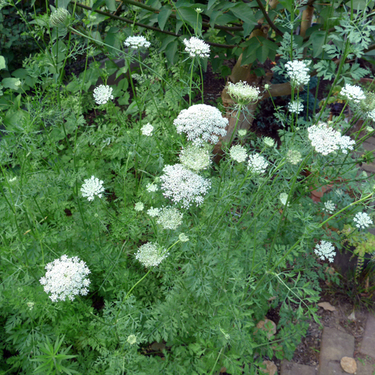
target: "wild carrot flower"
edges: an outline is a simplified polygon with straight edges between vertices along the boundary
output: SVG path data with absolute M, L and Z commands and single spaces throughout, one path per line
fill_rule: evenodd
M 231 147 L 230 152 L 230 157 L 237 162 L 240 163 L 245 161 L 247 157 L 246 149 L 243 146 L 239 145 L 235 145 Z
M 45 268 L 47 271 L 44 277 L 40 278 L 40 282 L 44 287 L 44 291 L 51 294 L 49 298 L 54 302 L 59 300 L 63 301 L 67 298 L 74 301 L 75 296 L 80 294 L 83 295 L 87 295 L 88 291 L 87 287 L 90 285 L 90 280 L 86 277 L 90 272 L 85 262 L 81 260 L 77 257 L 69 258 L 64 254 L 60 259 L 56 259 L 52 262 L 47 264 Z
M 194 145 L 189 145 L 181 150 L 179 157 L 180 161 L 186 168 L 190 169 L 195 172 L 206 169 L 210 166 L 211 162 L 210 156 L 210 152 L 208 148 L 203 146 L 203 147 L 199 146 L 192 144 Z
M 148 123 L 142 127 L 141 130 L 142 134 L 146 136 L 151 136 L 154 129 L 154 127 L 149 123 Z
M 287 71 L 287 74 L 292 82 L 295 86 L 299 86 L 308 84 L 310 78 L 308 65 L 309 63 L 305 61 L 300 61 L 294 60 L 296 61 L 290 61 L 285 64 L 285 67 Z
M 188 235 L 187 237 L 184 233 L 180 233 L 179 238 L 180 241 L 183 242 L 188 242 L 189 240 Z
M 160 210 L 159 208 L 155 208 L 151 207 L 151 208 L 147 210 L 147 214 L 152 217 L 156 217 L 159 216 Z
M 159 224 L 164 228 L 162 229 L 169 229 L 173 230 L 177 228 L 178 226 L 182 224 L 182 221 L 183 215 L 177 208 L 173 207 L 163 207 L 160 211 L 159 216 L 157 222 Z
M 322 240 L 319 245 L 317 244 L 314 250 L 315 254 L 322 260 L 323 260 L 327 259 L 330 263 L 334 261 L 335 254 L 336 254 L 334 246 L 330 242 Z
M 100 85 L 94 89 L 93 94 L 95 102 L 99 105 L 106 104 L 108 101 L 113 99 L 113 97 L 112 93 L 113 89 L 109 86 L 104 85 Z
M 144 207 L 144 204 L 141 202 L 137 202 L 135 205 L 135 211 L 143 211 Z
M 146 190 L 151 193 L 154 192 L 156 192 L 158 190 L 158 186 L 157 185 L 152 183 L 148 183 L 146 186 Z
M 247 132 L 247 130 L 245 129 L 239 129 L 238 132 L 238 136 L 242 138 L 242 137 L 246 136 Z
M 275 142 L 271 137 L 265 137 L 264 139 L 263 137 L 263 142 L 266 146 L 270 148 L 274 146 Z
M 141 36 L 129 36 L 125 41 L 124 43 L 125 47 L 128 47 L 132 49 L 138 49 L 143 47 L 146 48 L 150 47 L 151 43 L 148 41 L 147 41 L 145 37 Z
M 296 100 L 296 101 L 291 102 L 288 104 L 288 108 L 289 112 L 293 113 L 298 114 L 304 110 L 304 106 L 303 103 L 300 102 Z
M 256 153 L 249 156 L 248 166 L 248 170 L 251 170 L 252 173 L 257 174 L 261 174 L 265 172 L 268 165 L 269 164 L 264 157 L 257 153 Z
M 128 336 L 127 341 L 130 345 L 132 345 L 136 343 L 137 341 L 137 339 L 135 335 L 133 334 L 132 334 Z
M 229 82 L 227 87 L 227 91 L 230 97 L 237 103 L 239 107 L 247 106 L 248 104 L 257 102 L 260 96 L 260 90 L 256 87 L 251 86 L 245 82 L 240 81 L 235 84 L 231 82 Z
M 279 198 L 282 204 L 285 206 L 286 203 L 288 198 L 288 194 L 286 193 L 281 193 L 279 196 Z M 288 205 L 289 207 L 289 202 Z
M 82 196 L 87 198 L 89 201 L 93 201 L 95 196 L 97 196 L 102 199 L 102 194 L 105 190 L 103 186 L 103 181 L 102 181 L 97 178 L 93 176 L 89 179 L 84 180 L 84 183 L 81 188 Z
M 361 87 L 354 85 L 346 84 L 344 88 L 341 90 L 340 94 L 344 97 L 349 101 L 351 101 L 355 103 L 359 103 L 361 100 L 365 100 L 367 98 L 366 97 Z
M 325 202 L 324 201 L 324 206 L 323 210 L 328 213 L 331 214 L 335 211 L 336 207 L 336 205 L 332 202 L 334 201 L 329 200 Z
M 51 26 L 53 27 L 57 27 L 61 25 L 65 25 L 70 15 L 70 14 L 67 9 L 61 8 L 57 8 L 56 10 L 51 13 L 49 20 Z
M 186 168 L 181 164 L 177 164 L 165 166 L 163 170 L 164 174 L 160 178 L 162 182 L 161 188 L 163 192 L 164 197 L 171 199 L 174 203 L 181 203 L 182 207 L 187 208 L 194 203 L 199 207 L 203 202 L 203 196 L 206 195 L 211 185 L 210 181 L 202 177 Z
M 148 242 L 141 246 L 135 254 L 136 259 L 140 261 L 145 267 L 156 267 L 170 254 L 166 253 L 166 248 L 161 248 L 157 243 Z
M 225 136 L 227 132 L 225 129 L 228 124 L 228 120 L 222 116 L 219 110 L 212 106 L 204 104 L 199 104 L 191 106 L 187 109 L 182 110 L 174 122 L 178 134 L 185 133 L 188 140 L 193 141 L 193 144 L 200 146 L 204 144 L 204 142 L 215 144 L 219 141 L 219 136 Z
M 296 150 L 290 149 L 292 150 L 288 150 L 286 157 L 289 163 L 296 165 L 302 161 L 302 157 L 301 153 L 297 150 Z
M 360 212 L 356 214 L 353 220 L 356 224 L 357 228 L 362 229 L 364 229 L 373 224 L 373 222 L 369 215 L 367 213 L 363 212 Z
M 202 40 L 198 38 L 192 36 L 189 40 L 185 39 L 184 39 L 183 43 L 185 44 L 185 51 L 189 53 L 190 57 L 195 57 L 197 56 L 203 58 L 208 58 L 210 53 L 210 46 Z

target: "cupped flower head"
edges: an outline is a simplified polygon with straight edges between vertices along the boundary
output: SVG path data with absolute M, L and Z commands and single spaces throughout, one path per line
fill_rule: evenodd
M 182 110 L 174 122 L 178 134 L 184 133 L 187 135 L 187 139 L 193 142 L 193 144 L 200 146 L 206 143 L 216 144 L 219 140 L 219 136 L 225 136 L 227 132 L 225 129 L 228 124 L 228 119 L 224 118 L 216 107 L 204 104 L 198 104 L 192 106 L 187 109 Z
M 300 102 L 296 100 L 296 101 L 291 102 L 288 104 L 288 108 L 289 112 L 296 114 L 298 114 L 304 110 L 304 106 L 303 103 Z
M 265 137 L 264 139 L 263 137 L 263 142 L 265 145 L 266 146 L 270 148 L 272 148 L 275 144 L 274 138 L 273 140 L 271 137 Z
M 364 92 L 361 87 L 354 85 L 346 84 L 344 88 L 341 90 L 340 95 L 347 99 L 349 101 L 351 101 L 355 103 L 359 103 L 361 101 L 366 99 Z
M 311 145 L 315 148 L 315 151 L 323 155 L 327 155 L 334 152 L 339 149 L 344 153 L 348 153 L 348 150 L 352 150 L 355 143 L 355 141 L 350 139 L 350 137 L 346 136 L 341 136 L 340 132 L 337 131 L 330 127 L 325 123 L 318 122 L 318 125 L 314 125 L 308 128 L 308 137 L 311 141 Z
M 364 229 L 373 224 L 373 222 L 369 215 L 367 213 L 363 212 L 358 212 L 353 219 L 357 228 L 362 229 Z
M 169 229 L 173 230 L 177 228 L 178 226 L 182 224 L 182 221 L 183 215 L 177 208 L 173 207 L 163 207 L 160 211 L 159 216 L 157 222 L 159 224 L 164 228 L 162 229 Z
M 230 152 L 230 157 L 235 161 L 239 163 L 243 162 L 245 161 L 247 157 L 247 153 L 245 148 L 243 146 L 239 145 L 235 145 L 231 147 Z
M 136 343 L 137 341 L 137 337 L 133 334 L 132 334 L 128 336 L 127 341 L 130 345 L 132 345 Z
M 314 249 L 315 254 L 322 260 L 328 260 L 329 262 L 333 262 L 336 254 L 335 248 L 334 248 L 333 244 L 327 241 L 322 240 Z
M 202 40 L 196 37 L 192 37 L 188 40 L 184 39 L 183 43 L 185 44 L 185 51 L 189 53 L 190 57 L 195 57 L 208 58 L 210 54 L 210 46 Z
M 183 233 L 180 233 L 179 238 L 180 241 L 183 242 L 187 242 L 189 241 L 189 237 Z
M 90 272 L 85 262 L 76 257 L 69 258 L 64 254 L 60 259 L 56 259 L 52 262 L 47 264 L 45 268 L 47 271 L 44 277 L 40 278 L 40 282 L 44 287 L 44 292 L 52 294 L 48 297 L 54 302 L 60 300 L 64 302 L 67 298 L 73 301 L 76 295 L 87 295 L 88 291 L 87 287 L 90 285 L 90 280 L 86 277 Z
M 210 166 L 211 162 L 210 153 L 209 148 L 204 146 L 199 146 L 192 144 L 194 145 L 189 145 L 181 150 L 179 157 L 181 164 L 195 172 L 206 169 Z
M 288 75 L 291 81 L 295 86 L 307 85 L 310 79 L 309 70 L 309 62 L 305 61 L 300 61 L 296 60 L 294 61 L 290 61 L 285 64 L 285 67 L 287 71 L 287 75 Z
M 241 107 L 249 105 L 250 103 L 254 103 L 258 101 L 260 97 L 260 91 L 256 86 L 251 86 L 245 82 L 240 81 L 235 84 L 231 82 L 229 82 L 227 87 L 227 91 L 230 97 Z
M 336 205 L 332 202 L 334 201 L 329 200 L 325 202 L 324 201 L 324 205 L 323 210 L 328 213 L 331 214 L 335 211 L 336 207 Z
M 144 204 L 141 202 L 137 202 L 135 205 L 134 210 L 140 212 L 138 211 L 143 211 L 144 207 Z
M 245 129 L 239 129 L 238 132 L 238 136 L 241 138 L 246 136 L 247 132 L 247 130 Z
M 146 48 L 150 47 L 151 43 L 148 41 L 147 41 L 145 37 L 141 36 L 129 36 L 125 41 L 124 43 L 125 47 L 128 47 L 132 49 L 139 49 L 143 47 Z
M 51 13 L 49 20 L 51 26 L 54 27 L 62 26 L 66 26 L 67 23 L 70 16 L 70 15 L 69 11 L 63 8 L 57 8 L 56 10 Z
M 147 242 L 147 243 L 138 248 L 138 250 L 135 254 L 135 258 L 143 264 L 146 268 L 158 266 L 169 254 L 167 253 L 165 248 L 161 248 L 157 243 Z
M 97 196 L 102 199 L 102 194 L 105 190 L 103 186 L 103 181 L 102 181 L 97 178 L 93 176 L 90 177 L 92 178 L 84 180 L 84 183 L 81 188 L 82 196 L 87 198 L 89 201 L 93 201 L 95 196 Z
M 151 136 L 154 129 L 154 127 L 149 123 L 148 123 L 142 127 L 141 130 L 142 134 L 146 136 Z
M 181 203 L 182 207 L 187 208 L 196 203 L 196 206 L 200 206 L 203 202 L 203 196 L 206 195 L 211 186 L 211 182 L 188 169 L 181 164 L 176 164 L 174 165 L 166 165 L 163 170 L 164 174 L 160 178 L 162 182 L 161 187 L 164 197 L 171 199 L 174 203 Z
M 156 217 L 159 216 L 160 212 L 160 209 L 159 208 L 155 208 L 151 207 L 151 208 L 147 210 L 147 214 L 152 217 Z
M 260 174 L 265 173 L 267 167 L 269 163 L 267 161 L 264 157 L 257 153 L 256 153 L 249 156 L 248 167 L 247 167 L 252 173 L 256 174 Z
M 113 89 L 109 86 L 105 85 L 100 85 L 94 89 L 93 94 L 95 102 L 99 105 L 106 104 L 109 100 L 113 100 L 113 96 L 112 93 Z

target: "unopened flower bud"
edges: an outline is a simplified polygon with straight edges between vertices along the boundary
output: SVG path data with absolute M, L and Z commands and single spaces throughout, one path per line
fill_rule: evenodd
M 69 18 L 70 14 L 66 9 L 62 8 L 58 8 L 54 11 L 53 11 L 50 17 L 49 22 L 50 20 L 50 25 L 53 27 L 63 26 L 66 25 L 67 21 Z

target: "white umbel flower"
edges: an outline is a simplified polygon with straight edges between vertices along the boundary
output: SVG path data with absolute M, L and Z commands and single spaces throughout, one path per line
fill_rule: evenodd
M 337 131 L 327 125 L 327 124 L 319 122 L 318 125 L 314 125 L 308 128 L 308 137 L 310 140 L 312 145 L 315 149 L 315 151 L 323 155 L 327 155 L 334 152 L 340 148 L 343 153 L 347 153 L 349 149 L 352 150 L 355 143 L 355 141 L 350 139 L 350 137 L 346 136 L 341 136 L 340 132 Z
M 225 129 L 228 124 L 228 119 L 223 118 L 219 110 L 215 107 L 204 104 L 199 104 L 191 106 L 187 109 L 182 110 L 174 122 L 178 134 L 184 133 L 187 135 L 187 139 L 200 146 L 204 144 L 204 142 L 208 143 L 215 144 L 219 141 L 219 136 L 225 136 L 227 132 Z
M 317 256 L 322 260 L 323 260 L 327 259 L 329 262 L 333 262 L 336 253 L 333 244 L 327 241 L 322 240 L 315 248 L 314 251 Z
M 140 247 L 135 254 L 135 258 L 141 262 L 146 268 L 152 267 L 156 267 L 170 254 L 166 253 L 166 248 L 162 248 L 156 243 L 148 242 Z
M 304 110 L 304 104 L 298 101 L 293 101 L 288 104 L 288 108 L 289 112 L 296 114 L 298 114 Z
M 257 153 L 249 156 L 248 167 L 247 167 L 252 173 L 257 174 L 261 174 L 265 172 L 268 165 L 269 164 L 264 157 Z
M 160 178 L 162 182 L 161 188 L 163 192 L 164 197 L 171 199 L 174 203 L 181 203 L 182 207 L 187 208 L 196 203 L 196 206 L 200 206 L 203 202 L 203 196 L 206 195 L 211 186 L 211 182 L 184 167 L 182 164 L 177 164 L 165 166 L 163 170 L 164 174 Z
M 227 87 L 227 91 L 230 97 L 241 107 L 248 105 L 248 104 L 257 102 L 260 96 L 260 90 L 256 87 L 251 86 L 245 82 L 240 81 L 235 84 L 231 82 L 229 82 Z
M 202 40 L 198 38 L 192 36 L 189 40 L 185 39 L 184 39 L 183 43 L 185 44 L 185 51 L 189 53 L 190 57 L 195 57 L 208 58 L 210 54 L 210 46 Z
M 59 300 L 64 301 L 67 299 L 74 300 L 76 295 L 87 295 L 88 291 L 87 287 L 90 285 L 90 280 L 86 277 L 90 272 L 85 262 L 81 260 L 77 257 L 69 258 L 64 254 L 60 259 L 56 259 L 52 262 L 47 264 L 45 268 L 47 271 L 44 277 L 40 278 L 40 282 L 44 287 L 44 292 L 52 294 L 48 297 L 54 302 Z
M 324 206 L 323 210 L 328 213 L 331 214 L 335 211 L 336 207 L 336 205 L 332 202 L 334 201 L 329 200 L 325 202 L 324 201 Z
M 295 86 L 299 86 L 308 84 L 309 80 L 310 80 L 309 69 L 308 67 L 309 63 L 304 61 L 300 61 L 294 60 L 296 61 L 290 61 L 285 64 L 285 67 L 287 71 L 287 74 L 292 82 Z
M 231 147 L 230 152 L 230 157 L 237 162 L 240 163 L 245 161 L 247 157 L 246 149 L 243 146 L 239 145 L 235 145 Z
M 164 228 L 162 229 L 168 229 L 175 230 L 178 226 L 182 224 L 182 221 L 183 215 L 177 208 L 173 207 L 165 207 L 161 209 L 157 222 L 159 224 Z
M 183 242 L 187 242 L 189 241 L 189 237 L 184 234 L 185 233 L 180 233 L 179 238 L 180 241 Z
M 241 137 L 241 138 L 246 136 L 247 132 L 247 130 L 245 129 L 239 129 L 238 132 L 238 136 Z
M 146 48 L 150 47 L 151 43 L 148 41 L 147 41 L 145 37 L 141 36 L 130 36 L 125 40 L 124 44 L 126 48 L 127 47 L 134 49 L 138 49 L 143 47 Z
M 103 181 L 102 181 L 97 178 L 93 176 L 90 177 L 92 178 L 84 180 L 84 183 L 81 188 L 82 196 L 87 198 L 89 201 L 93 201 L 95 196 L 97 196 L 102 199 L 102 194 L 105 190 L 103 186 Z
M 148 183 L 146 186 L 146 190 L 151 193 L 154 192 L 156 192 L 158 190 L 158 186 L 157 185 L 152 183 Z
M 288 162 L 294 165 L 296 165 L 302 161 L 302 157 L 301 153 L 297 150 L 290 149 L 292 150 L 288 150 L 286 157 Z
M 99 105 L 106 104 L 109 100 L 113 100 L 113 96 L 112 93 L 113 89 L 109 86 L 105 85 L 100 85 L 94 89 L 93 94 L 95 102 Z
M 156 217 L 159 216 L 160 210 L 159 208 L 155 208 L 151 207 L 151 208 L 147 210 L 147 214 L 152 217 Z
M 355 224 L 357 228 L 362 229 L 364 229 L 373 224 L 373 222 L 369 215 L 367 213 L 363 212 L 358 212 L 353 219 L 353 221 L 357 224 Z
M 210 166 L 211 162 L 209 149 L 206 147 L 202 147 L 194 145 L 190 145 L 181 150 L 179 157 L 181 164 L 195 172 L 206 169 Z
M 143 211 L 144 207 L 144 204 L 141 202 L 137 202 L 135 205 L 134 210 L 140 212 L 138 211 Z
M 56 10 L 51 13 L 49 20 L 50 24 L 52 27 L 65 26 L 70 16 L 70 14 L 66 9 L 62 8 L 57 8 Z
M 367 98 L 366 97 L 361 87 L 354 85 L 346 84 L 344 88 L 341 90 L 340 94 L 345 97 L 348 101 L 351 101 L 355 103 L 359 103 L 361 100 L 365 100 Z
M 133 334 L 132 334 L 128 336 L 127 341 L 130 345 L 132 345 L 136 343 L 137 341 L 137 337 Z
M 151 136 L 154 129 L 154 127 L 149 123 L 148 123 L 142 127 L 141 130 L 142 134 L 146 136 Z
M 271 148 L 273 147 L 275 143 L 274 139 L 273 139 L 270 137 L 265 137 L 264 139 L 263 137 L 263 142 L 267 147 Z

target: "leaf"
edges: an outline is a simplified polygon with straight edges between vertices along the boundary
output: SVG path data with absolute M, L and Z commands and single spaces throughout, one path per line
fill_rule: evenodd
M 21 81 L 17 78 L 4 78 L 2 81 L 2 83 L 3 87 L 8 88 L 13 90 L 17 90 L 19 89 L 21 85 Z
M 102 6 L 102 5 L 104 2 L 104 0 L 97 0 L 92 7 L 93 10 L 95 10 Z
M 182 7 L 178 9 L 177 15 L 177 19 L 181 19 L 187 23 L 192 27 L 195 28 L 197 25 L 197 13 L 194 8 L 186 7 Z M 201 17 L 199 14 L 198 21 L 201 25 Z M 198 25 L 198 29 L 200 29 L 199 27 Z
M 310 40 L 312 40 L 313 52 L 313 57 L 318 57 L 323 51 L 323 47 L 325 39 L 325 34 L 327 34 L 323 31 L 317 31 L 311 34 Z
M 116 7 L 115 0 L 105 0 L 106 5 L 108 9 L 112 12 L 116 11 Z
M 4 57 L 0 55 L 0 70 L 2 69 L 6 69 L 6 64 L 5 59 Z
M 161 30 L 164 30 L 165 24 L 172 12 L 171 8 L 169 5 L 165 5 L 160 11 L 160 12 L 158 15 L 158 23 Z
M 336 311 L 336 308 L 333 306 L 328 302 L 320 302 L 322 303 L 318 303 L 318 306 L 323 308 L 324 310 L 329 311 Z
M 237 17 L 243 21 L 247 24 L 254 26 L 257 25 L 257 21 L 254 14 L 252 13 L 250 4 L 246 4 L 241 2 L 242 3 L 237 3 L 234 7 L 230 8 L 230 11 Z
M 209 0 L 208 3 L 207 10 L 208 10 L 214 5 L 217 0 Z
M 178 42 L 175 40 L 171 43 L 169 43 L 167 47 L 165 52 L 167 59 L 168 63 L 171 65 L 175 64 L 174 63 L 175 58 L 178 46 Z

